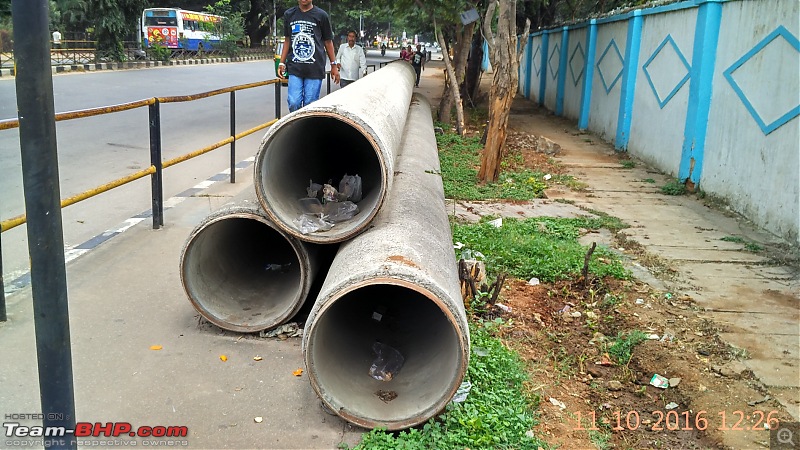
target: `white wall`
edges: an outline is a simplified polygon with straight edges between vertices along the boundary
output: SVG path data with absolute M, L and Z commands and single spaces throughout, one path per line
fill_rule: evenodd
M 665 13 L 645 16 L 643 22 L 633 108 L 628 150 L 633 155 L 671 175 L 677 176 L 679 171 L 689 97 L 690 80 L 688 76 L 692 63 L 694 31 L 698 10 L 694 8 Z M 684 77 L 688 77 L 680 88 L 662 107 L 661 105 Z M 678 51 L 682 54 L 689 68 L 684 65 L 679 55 Z M 655 51 L 669 38 L 669 39 L 656 55 Z M 655 87 L 656 95 L 650 81 Z M 647 71 L 643 68 L 647 63 Z
M 540 75 L 546 77 L 546 88 L 544 98 L 544 106 L 551 110 L 555 111 L 557 94 L 559 64 L 561 56 L 562 32 L 560 29 L 558 32 L 552 33 L 549 36 L 548 50 L 547 59 Z
M 627 41 L 627 35 L 628 21 L 621 21 L 598 25 L 597 41 L 591 104 L 588 128 L 607 140 L 613 142 L 616 136 L 617 124 L 621 90 L 622 76 L 613 82 L 618 73 L 621 74 Z M 609 48 L 604 58 L 602 56 L 613 40 L 619 50 L 620 58 L 614 48 Z M 603 77 L 605 77 L 607 85 L 613 85 L 608 93 L 603 83 Z
M 586 61 L 588 28 L 585 27 L 569 31 L 569 36 L 564 94 L 563 113 L 564 116 L 577 121 L 580 116 L 581 101 L 584 82 L 586 74 Z
M 735 209 L 766 229 L 800 244 L 798 233 L 800 226 L 800 131 L 800 118 L 795 118 L 766 135 L 722 73 L 781 25 L 795 37 L 800 36 L 798 1 L 787 1 L 742 1 L 723 4 L 722 23 L 719 40 L 701 183 L 701 189 L 726 198 Z M 768 125 L 800 102 L 800 55 L 784 38 L 779 36 L 731 74 L 756 111 Z
M 530 99 L 535 102 L 539 102 L 540 75 L 536 71 L 541 69 L 541 55 L 543 50 L 542 45 L 542 36 L 538 35 L 533 37 L 531 48 L 531 55 L 533 59 L 531 63 L 531 68 L 529 76 L 530 78 Z

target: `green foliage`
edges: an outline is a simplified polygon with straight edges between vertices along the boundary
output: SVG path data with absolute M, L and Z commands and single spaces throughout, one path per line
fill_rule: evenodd
M 150 58 L 150 59 L 160 61 L 167 61 L 171 58 L 172 50 L 164 46 L 161 42 L 156 41 L 152 43 L 150 47 L 146 50 Z
M 635 168 L 637 164 L 636 161 L 630 160 L 623 160 L 619 163 L 621 164 L 623 169 L 631 169 Z
M 449 198 L 465 200 L 505 199 L 522 200 L 529 200 L 541 197 L 547 185 L 542 180 L 543 173 L 535 172 L 529 170 L 515 171 L 501 170 L 498 182 L 479 185 L 478 172 L 482 147 L 479 137 L 461 137 L 454 133 L 444 133 L 437 136 L 445 196 Z
M 615 362 L 620 365 L 627 365 L 630 360 L 631 360 L 634 347 L 647 339 L 647 335 L 643 332 L 639 330 L 634 330 L 626 334 L 624 333 L 618 333 L 618 334 L 614 341 L 606 346 L 606 351 Z
M 577 242 L 581 228 L 593 230 L 602 228 L 611 220 L 603 218 L 532 218 L 523 220 L 513 219 L 503 219 L 503 225 L 499 229 L 485 222 L 474 224 L 453 224 L 453 240 L 464 243 L 466 248 L 483 253 L 486 258 L 486 265 L 497 272 L 506 272 L 515 277 L 526 280 L 534 276 L 544 281 L 552 281 L 570 278 L 579 274 L 582 269 L 587 248 Z M 621 279 L 629 278 L 629 273 L 615 254 L 604 247 L 597 247 L 589 264 L 589 272 L 601 277 L 611 276 Z
M 753 242 L 747 242 L 745 245 L 745 250 L 756 253 L 762 251 L 763 247 Z
M 218 0 L 215 4 L 206 6 L 205 10 L 210 13 L 225 17 L 219 25 L 219 29 L 214 31 L 222 37 L 218 47 L 223 54 L 231 58 L 237 56 L 240 51 L 237 42 L 244 38 L 244 29 L 243 25 L 244 21 L 243 14 L 237 10 L 231 3 L 231 0 Z
M 654 184 L 656 181 L 652 178 L 647 178 L 640 181 L 647 183 Z
M 677 180 L 673 180 L 661 187 L 662 193 L 666 195 L 671 195 L 675 196 L 682 195 L 686 194 L 686 188 L 684 184 Z
M 148 4 L 148 0 L 93 0 L 91 4 L 91 18 L 94 24 L 97 47 L 96 59 L 107 59 L 115 61 L 125 61 L 125 56 L 123 41 L 132 31 L 137 29 L 136 24 L 140 19 L 142 11 Z
M 528 398 L 522 384 L 527 380 L 524 364 L 516 353 L 505 347 L 500 340 L 492 336 L 492 331 L 498 324 L 494 322 L 471 324 L 470 335 L 472 350 L 466 378 L 473 386 L 465 402 L 448 405 L 444 413 L 430 420 L 420 428 L 415 428 L 394 434 L 381 430 L 373 430 L 363 435 L 362 440 L 354 449 L 385 450 L 407 449 L 412 450 L 443 449 L 537 449 L 546 445 L 542 442 L 525 434 L 536 425 L 532 408 L 537 405 L 535 399 Z
M 721 238 L 720 239 L 720 240 L 728 242 L 739 243 L 744 243 L 745 239 L 741 237 L 735 236 L 726 236 Z

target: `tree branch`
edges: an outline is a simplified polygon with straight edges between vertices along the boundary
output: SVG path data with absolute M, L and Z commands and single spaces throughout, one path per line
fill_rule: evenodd
M 498 0 L 492 0 L 488 5 L 486 13 L 484 17 L 483 29 L 484 35 L 486 39 L 489 51 L 489 55 L 492 65 L 496 64 L 495 63 L 494 52 L 495 45 L 494 44 L 494 35 L 491 28 L 492 21 L 496 9 L 498 4 Z

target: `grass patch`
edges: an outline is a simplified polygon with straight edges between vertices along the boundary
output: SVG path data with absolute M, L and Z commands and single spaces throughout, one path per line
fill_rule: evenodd
M 753 242 L 748 242 L 744 245 L 745 250 L 756 253 L 762 251 L 763 247 Z
M 480 143 L 480 137 L 461 137 L 454 133 L 445 133 L 437 136 L 441 169 L 445 196 L 452 199 L 461 200 L 479 200 L 496 199 L 529 200 L 542 197 L 547 185 L 542 179 L 545 174 L 528 170 L 511 170 L 507 168 L 517 165 L 517 161 L 509 161 L 502 164 L 500 174 L 497 182 L 479 185 L 478 172 L 480 165 L 480 155 L 483 147 Z
M 686 186 L 678 180 L 673 180 L 661 187 L 662 193 L 666 195 L 672 195 L 674 196 L 683 195 L 687 193 Z
M 543 281 L 553 281 L 566 279 L 579 275 L 582 269 L 587 248 L 579 244 L 577 240 L 581 233 L 580 229 L 596 230 L 605 227 L 609 220 L 605 218 L 531 218 L 522 220 L 512 218 L 503 220 L 503 227 L 497 228 L 485 222 L 474 224 L 453 224 L 453 238 L 473 251 L 479 251 L 485 255 L 487 267 L 492 267 L 495 273 L 506 272 L 515 277 L 526 280 L 532 277 L 537 277 Z M 593 254 L 589 267 L 590 272 L 600 277 L 611 276 L 625 280 L 631 276 L 614 253 L 603 247 L 598 247 Z
M 526 434 L 536 424 L 532 408 L 538 405 L 536 399 L 527 396 L 523 384 L 528 378 L 524 364 L 516 353 L 505 347 L 500 340 L 492 336 L 492 331 L 498 324 L 494 322 L 471 323 L 470 334 L 472 350 L 466 378 L 473 385 L 469 395 L 463 403 L 449 404 L 444 413 L 419 427 L 396 433 L 390 433 L 383 430 L 373 430 L 363 435 L 362 440 L 354 449 L 385 450 L 405 449 L 409 450 L 446 449 L 538 449 L 547 446 L 543 442 Z
M 607 345 L 606 351 L 615 362 L 620 365 L 627 365 L 631 359 L 634 347 L 647 339 L 647 335 L 643 332 L 639 330 L 634 330 L 626 334 L 624 333 L 619 333 L 613 342 Z
M 756 253 L 762 251 L 763 247 L 756 243 L 745 239 L 741 237 L 737 236 L 726 236 L 719 239 L 723 241 L 735 243 L 744 244 L 744 249 L 751 252 Z
M 735 236 L 726 236 L 721 238 L 720 239 L 720 240 L 728 242 L 739 243 L 744 243 L 745 239 L 741 237 Z
M 621 160 L 620 163 L 623 169 L 631 169 L 635 168 L 637 164 L 636 161 L 630 160 Z
M 652 184 L 656 183 L 655 179 L 651 178 L 641 179 L 642 182 Z

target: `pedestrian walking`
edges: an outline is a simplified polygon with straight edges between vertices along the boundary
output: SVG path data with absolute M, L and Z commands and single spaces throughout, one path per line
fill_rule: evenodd
M 56 49 L 61 48 L 61 42 L 62 36 L 60 32 L 56 29 L 52 32 L 52 36 L 53 48 Z
M 367 66 L 365 54 L 361 46 L 356 43 L 356 32 L 352 30 L 347 33 L 347 43 L 341 45 L 337 53 L 336 59 L 338 63 L 340 78 L 340 84 L 342 88 L 357 80 L 362 76 L 366 76 L 367 72 Z
M 333 32 L 329 16 L 324 10 L 313 5 L 312 0 L 298 0 L 298 5 L 287 10 L 284 14 L 284 41 L 278 73 L 279 78 L 288 80 L 287 100 L 290 113 L 318 99 L 325 74 L 326 54 L 329 59 L 331 76 L 336 84 L 340 81 L 333 43 Z
M 421 75 L 421 71 L 424 70 L 424 66 L 426 59 L 426 53 L 421 49 L 421 44 L 417 44 L 417 50 L 413 54 L 411 58 L 411 62 L 416 74 L 416 80 L 415 87 L 419 87 L 419 84 Z

